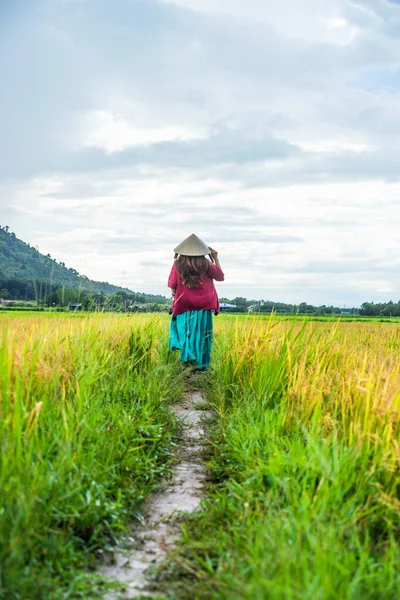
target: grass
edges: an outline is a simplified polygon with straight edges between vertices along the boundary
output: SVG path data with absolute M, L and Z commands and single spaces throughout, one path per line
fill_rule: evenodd
M 208 429 L 211 488 L 201 513 L 187 519 L 180 547 L 162 573 L 165 589 L 169 589 L 171 598 L 221 599 L 354 600 L 395 600 L 400 594 L 398 566 L 400 562 L 399 539 L 400 528 L 399 477 L 400 326 L 375 324 L 287 322 L 272 317 L 268 320 L 224 317 L 217 322 L 212 375 L 208 379 L 207 394 L 216 414 Z
M 124 531 L 125 525 L 139 516 L 141 502 L 155 487 L 160 477 L 168 471 L 174 448 L 174 420 L 167 405 L 181 393 L 176 357 L 166 350 L 166 320 L 142 316 L 93 315 L 80 317 L 3 315 L 0 321 L 0 465 L 0 597 L 9 600 L 49 600 L 101 597 L 103 588 L 99 579 L 89 571 L 99 553 Z
M 271 600 L 396 600 L 400 595 L 399 581 L 400 485 L 400 420 L 400 324 L 371 321 L 290 319 L 271 317 L 221 315 L 216 319 L 212 371 L 188 379 L 185 386 L 201 385 L 214 413 L 207 430 L 210 487 L 201 512 L 186 519 L 180 545 L 160 574 L 160 586 L 168 597 L 177 600 Z M 8 313 L 0 318 L 0 597 L 9 600 L 40 600 L 93 599 L 103 597 L 104 584 L 92 571 L 100 553 L 124 532 L 125 525 L 139 517 L 142 500 L 154 490 L 160 477 L 168 471 L 174 452 L 176 423 L 167 406 L 182 392 L 182 369 L 166 345 L 167 316 L 125 315 L 20 315 Z

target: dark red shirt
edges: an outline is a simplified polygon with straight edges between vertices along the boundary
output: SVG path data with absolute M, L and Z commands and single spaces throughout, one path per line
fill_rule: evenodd
M 180 314 L 188 311 L 197 310 L 215 310 L 217 315 L 219 311 L 219 301 L 213 280 L 220 281 L 224 281 L 224 274 L 220 267 L 210 263 L 210 271 L 208 276 L 202 277 L 202 286 L 197 288 L 189 288 L 183 283 L 175 263 L 173 264 L 168 282 L 168 287 L 175 289 L 176 291 L 172 306 L 174 314 Z

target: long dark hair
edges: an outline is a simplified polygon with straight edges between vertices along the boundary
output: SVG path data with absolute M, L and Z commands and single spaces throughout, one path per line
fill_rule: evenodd
M 177 269 L 182 279 L 182 282 L 189 288 L 198 288 L 203 285 L 202 278 L 209 276 L 211 265 L 210 261 L 203 256 L 190 256 L 180 255 L 176 260 Z

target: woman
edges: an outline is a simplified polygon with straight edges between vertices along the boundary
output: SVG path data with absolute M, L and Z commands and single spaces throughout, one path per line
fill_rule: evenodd
M 206 370 L 210 364 L 213 326 L 212 311 L 218 314 L 219 310 L 219 300 L 214 285 L 214 280 L 223 281 L 224 277 L 219 261 L 217 251 L 209 247 L 193 233 L 181 243 L 175 250 L 175 260 L 169 277 L 168 284 L 172 291 L 173 298 L 169 348 L 180 350 L 182 363 L 193 366 L 197 370 Z M 209 255 L 211 260 L 207 259 L 205 255 Z

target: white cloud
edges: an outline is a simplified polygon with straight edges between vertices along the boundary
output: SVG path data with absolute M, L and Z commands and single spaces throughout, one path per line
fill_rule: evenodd
M 87 132 L 83 140 L 83 145 L 87 147 L 99 148 L 104 149 L 108 152 L 118 152 L 129 148 L 150 146 L 161 142 L 186 141 L 207 137 L 178 125 L 169 125 L 158 128 L 135 127 L 122 117 L 105 110 L 96 110 L 89 113 L 85 120 L 85 127 Z
M 350 24 L 342 14 L 347 2 L 340 0 L 330 3 L 323 0 L 302 0 L 302 2 L 296 2 L 292 0 L 282 0 L 278 2 L 271 0 L 223 0 L 165 0 L 165 2 L 178 5 L 188 9 L 234 19 L 245 19 L 272 26 L 281 34 L 286 37 L 303 39 L 313 42 L 321 42 L 341 45 L 351 43 L 355 38 L 359 30 L 357 26 Z
M 345 152 L 352 152 L 357 153 L 369 151 L 373 151 L 375 148 L 365 143 L 355 142 L 350 140 L 342 139 L 335 140 L 323 139 L 312 141 L 302 141 L 298 139 L 292 139 L 290 142 L 300 147 L 304 152 L 321 153 L 328 153 L 341 154 Z
M 224 295 L 244 295 L 278 300 L 349 303 L 400 296 L 400 286 L 389 265 L 396 265 L 400 242 L 396 224 L 399 214 L 400 140 L 400 42 L 396 34 L 400 21 L 398 5 L 382 0 L 281 0 L 168 0 L 62 1 L 53 3 L 37 0 L 26 13 L 16 12 L 0 33 L 1 54 L 7 58 L 0 66 L 0 79 L 7 82 L 0 99 L 0 175 L 1 223 L 8 223 L 19 236 L 92 277 L 151 291 L 163 291 L 173 246 L 193 230 L 220 248 L 228 279 L 220 288 Z

